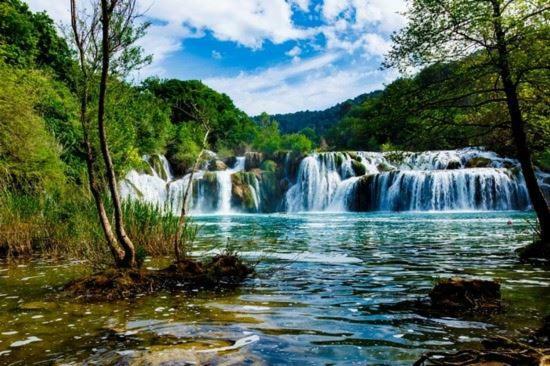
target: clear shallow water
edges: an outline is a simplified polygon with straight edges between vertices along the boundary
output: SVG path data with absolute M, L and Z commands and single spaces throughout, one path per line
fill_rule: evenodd
M 230 346 L 237 340 L 247 337 L 251 344 L 222 354 L 238 363 L 319 365 L 326 364 L 409 364 L 427 349 L 454 349 L 476 345 L 477 340 L 491 334 L 512 334 L 537 325 L 542 316 L 550 313 L 550 273 L 540 268 L 519 264 L 513 254 L 514 249 L 526 243 L 530 238 L 528 219 L 532 219 L 532 214 L 513 212 L 481 212 L 475 213 L 332 214 L 303 214 L 200 216 L 194 219 L 201 227 L 201 240 L 193 250 L 198 253 L 221 249 L 229 244 L 251 260 L 261 259 L 257 267 L 257 276 L 247 281 L 241 289 L 225 293 L 161 294 L 113 304 L 81 304 L 68 300 L 54 302 L 51 296 L 60 285 L 82 273 L 82 265 L 38 262 L 0 267 L 0 364 L 8 364 L 22 360 L 21 364 L 64 362 L 80 362 L 91 358 L 104 365 L 112 361 L 112 352 L 148 349 L 155 351 L 185 350 L 187 357 L 196 351 Z M 508 312 L 488 319 L 479 318 L 461 319 L 424 316 L 398 306 L 400 302 L 425 297 L 436 279 L 453 275 L 500 279 Z M 15 342 L 33 340 L 35 336 L 41 340 L 19 347 L 9 347 Z M 161 265 L 150 260 L 145 265 L 155 267 Z

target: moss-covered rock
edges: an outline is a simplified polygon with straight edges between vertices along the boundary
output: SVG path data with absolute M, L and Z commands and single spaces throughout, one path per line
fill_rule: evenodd
M 239 172 L 231 175 L 232 182 L 232 205 L 235 207 L 240 207 L 242 211 L 249 212 L 256 212 L 256 203 L 253 190 L 250 188 L 256 183 L 255 180 L 257 179 L 254 173 L 250 172 Z
M 449 162 L 448 163 L 446 167 L 447 170 L 454 170 L 462 168 L 462 163 L 459 161 L 457 160 L 453 160 Z
M 366 174 L 366 170 L 365 166 L 356 160 L 351 160 L 351 165 L 354 172 L 356 176 L 362 176 Z
M 467 161 L 465 165 L 466 168 L 477 168 L 490 167 L 491 165 L 491 160 L 487 158 L 483 157 L 474 157 Z
M 396 168 L 388 164 L 388 163 L 383 162 L 379 164 L 378 163 L 377 169 L 381 172 L 390 172 L 396 170 Z
M 227 169 L 228 168 L 226 164 L 223 161 L 216 159 L 209 161 L 209 167 L 208 167 L 210 171 L 222 171 Z
M 273 172 L 275 172 L 277 169 L 277 164 L 275 161 L 271 160 L 264 160 L 261 164 L 260 169 L 264 171 Z
M 245 170 L 250 170 L 256 168 L 260 168 L 261 164 L 264 159 L 264 157 L 262 153 L 256 152 L 248 152 L 246 153 L 245 154 Z
M 152 168 L 159 176 L 161 178 L 164 180 L 168 180 L 168 173 L 165 168 L 159 155 L 152 155 L 149 159 L 149 163 Z

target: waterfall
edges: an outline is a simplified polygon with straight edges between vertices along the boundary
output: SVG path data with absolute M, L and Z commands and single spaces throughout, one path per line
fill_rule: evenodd
M 287 192 L 285 197 L 286 209 L 291 212 L 306 211 L 415 211 L 474 210 L 522 210 L 530 207 L 528 195 L 518 162 L 512 159 L 501 158 L 496 153 L 470 148 L 460 150 L 432 151 L 418 153 L 406 152 L 390 152 L 386 153 L 368 152 L 333 152 L 313 154 L 303 159 L 299 168 L 298 176 L 294 184 Z M 539 172 L 539 180 L 544 180 L 545 174 Z
M 231 207 L 232 185 L 231 175 L 237 172 L 243 171 L 245 166 L 245 157 L 237 157 L 236 163 L 234 167 L 230 169 L 225 170 L 216 172 L 217 177 L 218 193 L 218 208 L 216 212 L 222 214 L 227 214 L 232 212 Z
M 160 155 L 144 156 L 146 167 L 141 171 L 131 170 L 120 183 L 121 196 L 125 199 L 141 200 L 178 215 L 181 210 L 182 199 L 187 186 L 191 184 L 192 190 L 188 202 L 190 213 L 273 212 L 277 209 L 290 212 L 313 211 L 428 211 L 463 210 L 524 210 L 530 208 L 529 197 L 518 162 L 481 149 L 467 148 L 458 150 L 415 152 L 326 152 L 310 154 L 304 157 L 291 153 L 275 156 L 278 163 L 270 160 L 265 171 L 259 169 L 263 162 L 262 154 L 249 153 L 249 168 L 244 157 L 233 158 L 232 166 L 226 169 L 213 152 L 202 168 L 191 176 L 175 177 L 166 158 Z M 537 178 L 545 195 L 550 195 L 550 174 L 537 171 Z

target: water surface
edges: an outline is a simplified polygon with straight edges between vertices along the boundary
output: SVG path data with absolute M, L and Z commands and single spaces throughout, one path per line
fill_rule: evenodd
M 92 359 L 100 363 L 109 363 L 115 351 L 125 353 L 138 350 L 206 350 L 230 346 L 240 339 L 246 338 L 251 344 L 222 354 L 251 363 L 316 365 L 329 364 L 409 364 L 428 349 L 455 349 L 475 346 L 482 337 L 493 334 L 514 334 L 536 326 L 543 315 L 550 313 L 550 274 L 542 269 L 519 263 L 513 254 L 514 249 L 528 242 L 531 237 L 528 220 L 533 220 L 533 214 L 518 212 L 458 213 L 387 213 L 357 214 L 347 213 L 199 216 L 194 219 L 201 227 L 201 239 L 194 248 L 195 254 L 219 250 L 229 246 L 251 260 L 259 260 L 256 277 L 248 280 L 240 290 L 223 293 L 164 293 L 111 304 L 80 304 L 70 299 L 54 302 L 51 296 L 63 283 L 82 274 L 85 269 L 82 264 L 38 261 L 30 263 L 0 265 L 0 364 L 43 364 L 77 362 Z M 507 313 L 489 318 L 460 319 L 422 315 L 403 307 L 399 303 L 424 297 L 437 279 L 454 275 L 498 279 L 502 282 L 503 296 L 508 308 Z M 146 265 L 154 268 L 160 265 L 151 259 Z

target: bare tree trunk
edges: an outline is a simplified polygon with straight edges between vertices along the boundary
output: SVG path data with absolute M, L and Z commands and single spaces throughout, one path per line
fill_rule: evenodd
M 110 46 L 110 19 L 114 4 L 109 4 L 107 0 L 101 0 L 102 43 L 102 63 L 98 107 L 98 121 L 99 139 L 105 166 L 108 183 L 114 210 L 116 236 L 124 251 L 124 257 L 119 266 L 131 268 L 136 265 L 135 255 L 135 248 L 132 242 L 125 232 L 121 205 L 114 168 L 107 141 L 105 125 L 105 107 L 111 51 Z
M 193 178 L 195 170 L 197 170 L 208 140 L 209 130 L 207 129 L 204 136 L 203 141 L 202 148 L 198 156 L 195 161 L 191 172 L 189 181 L 182 199 L 182 207 L 175 236 L 174 243 L 174 251 L 176 262 L 179 262 L 181 259 L 180 248 L 180 244 L 181 228 L 186 225 L 186 218 L 187 214 L 186 205 L 188 198 L 193 182 Z
M 509 63 L 509 55 L 505 39 L 505 34 L 502 27 L 500 5 L 498 0 L 492 0 L 493 12 L 493 24 L 495 35 L 497 40 L 498 62 L 499 71 L 505 92 L 512 130 L 518 156 L 531 202 L 539 220 L 541 239 L 544 245 L 550 245 L 550 239 L 549 235 L 550 225 L 550 212 L 546 201 L 537 181 L 531 158 L 531 153 L 527 141 L 525 130 L 525 125 L 520 107 L 519 100 L 516 87 L 512 80 Z
M 94 163 L 95 159 L 89 135 L 90 127 L 88 116 L 88 74 L 86 68 L 84 47 L 80 35 L 77 22 L 76 0 L 71 0 L 71 23 L 75 42 L 78 50 L 82 81 L 80 93 L 80 121 L 83 131 L 83 136 L 86 152 L 86 159 L 89 187 L 93 197 L 104 234 L 108 245 L 116 265 L 120 265 L 124 254 L 118 244 L 112 228 L 101 197 L 101 191 L 98 184 L 94 169 Z

